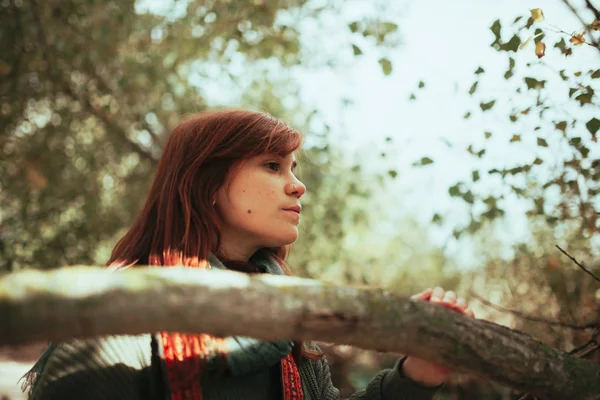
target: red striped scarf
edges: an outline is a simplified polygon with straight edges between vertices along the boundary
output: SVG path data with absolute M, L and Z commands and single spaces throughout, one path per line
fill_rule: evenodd
M 215 352 L 223 354 L 227 352 L 223 340 L 206 334 L 188 334 L 168 332 L 161 332 L 164 359 L 166 366 L 172 400 L 202 400 L 202 389 L 200 383 L 200 377 L 208 355 Z M 281 360 L 281 369 L 283 388 L 283 400 L 299 400 L 304 398 L 299 372 L 291 353 Z

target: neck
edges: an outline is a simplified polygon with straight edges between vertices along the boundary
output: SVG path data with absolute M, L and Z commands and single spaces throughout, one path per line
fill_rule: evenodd
M 233 232 L 222 232 L 221 241 L 219 252 L 226 260 L 235 261 L 247 262 L 250 258 L 260 247 L 250 242 L 247 237 L 242 237 L 241 235 L 237 235 Z

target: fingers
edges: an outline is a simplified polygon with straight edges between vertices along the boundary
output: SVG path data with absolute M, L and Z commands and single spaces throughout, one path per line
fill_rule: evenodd
M 432 302 L 441 302 L 445 294 L 445 292 L 443 288 L 439 287 L 435 287 L 432 292 L 431 299 Z
M 457 295 L 452 291 L 447 291 L 444 296 L 442 300 L 442 302 L 455 305 L 457 301 Z
M 411 300 L 412 299 L 429 300 L 433 291 L 431 288 L 429 288 L 424 291 L 415 295 L 411 296 Z
M 436 287 L 432 289 L 429 288 L 422 292 L 410 297 L 413 299 L 418 299 L 433 302 L 431 303 L 439 304 L 474 318 L 474 312 L 469 309 L 467 301 L 463 298 L 457 297 L 456 293 L 452 291 L 446 291 L 440 287 Z
M 458 298 L 456 302 L 456 306 L 463 310 L 466 310 L 468 307 L 467 301 L 463 298 Z

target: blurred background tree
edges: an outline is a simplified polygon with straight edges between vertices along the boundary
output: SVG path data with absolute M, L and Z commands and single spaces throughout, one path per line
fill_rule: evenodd
M 104 263 L 116 239 L 122 234 L 141 205 L 166 136 L 185 114 L 224 104 L 233 104 L 267 111 L 288 120 L 309 135 L 302 175 L 312 192 L 308 194 L 303 238 L 293 264 L 300 274 L 317 273 L 325 266 L 342 265 L 347 269 L 352 256 L 344 257 L 343 244 L 349 226 L 367 227 L 370 219 L 366 202 L 378 185 L 365 185 L 361 170 L 343 165 L 340 150 L 330 145 L 325 122 L 318 123 L 319 113 L 298 103 L 296 85 L 287 78 L 286 69 L 304 63 L 336 64 L 338 56 L 320 53 L 302 54 L 298 37 L 297 21 L 317 20 L 325 12 L 334 12 L 341 3 L 332 2 L 322 7 L 307 7 L 304 1 L 177 1 L 161 15 L 147 11 L 140 2 L 72 1 L 58 3 L 35 1 L 3 1 L 0 22 L 2 26 L 0 72 L 3 78 L 0 102 L 3 158 L 0 202 L 2 229 L 0 233 L 1 269 L 7 271 L 28 267 L 48 268 L 79 263 Z M 396 25 L 382 19 L 351 22 L 347 38 L 353 33 L 372 39 L 376 47 L 395 47 Z M 361 50 L 348 42 L 346 46 L 356 54 Z

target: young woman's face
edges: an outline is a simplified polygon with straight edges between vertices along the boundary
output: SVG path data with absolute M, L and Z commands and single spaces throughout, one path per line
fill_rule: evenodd
M 293 153 L 283 157 L 271 154 L 265 154 L 244 161 L 230 172 L 223 186 L 217 191 L 216 206 L 223 220 L 222 233 L 222 252 L 230 259 L 248 259 L 257 249 L 265 247 L 277 247 L 293 243 L 297 239 L 301 208 L 300 199 L 307 189 L 295 175 L 296 160 Z

